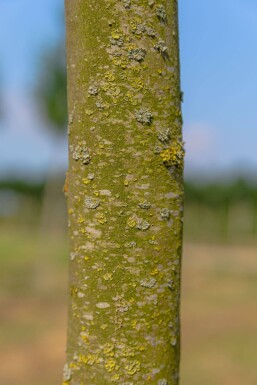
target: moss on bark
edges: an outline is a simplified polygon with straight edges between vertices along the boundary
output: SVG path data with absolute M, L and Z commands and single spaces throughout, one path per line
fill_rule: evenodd
M 180 89 L 177 19 L 177 1 L 119 0 L 66 0 L 68 83 L 69 137 L 68 205 L 71 246 L 69 324 L 68 328 L 67 361 L 64 370 L 63 385 L 102 385 L 114 383 L 122 385 L 177 385 L 179 365 L 179 314 L 183 200 L 182 176 L 184 155 L 181 130 Z

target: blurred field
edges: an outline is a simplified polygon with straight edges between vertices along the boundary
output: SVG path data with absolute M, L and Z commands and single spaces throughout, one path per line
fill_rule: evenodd
M 243 246 L 194 243 L 187 241 L 184 248 L 182 306 L 182 344 L 181 385 L 255 385 L 257 381 L 256 359 L 257 355 L 257 267 L 256 248 L 252 246 Z M 65 236 L 39 236 L 34 232 L 31 237 L 29 231 L 19 231 L 11 227 L 7 230 L 1 227 L 0 244 L 0 274 L 1 290 L 0 299 L 1 303 L 0 356 L 1 363 L 0 384 L 7 385 L 47 385 L 60 384 L 64 356 L 66 333 L 67 251 Z

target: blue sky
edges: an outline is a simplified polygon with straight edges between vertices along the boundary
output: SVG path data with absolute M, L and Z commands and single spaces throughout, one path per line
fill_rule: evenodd
M 257 53 L 257 2 L 253 0 L 180 0 L 180 36 L 182 88 L 185 94 L 183 107 L 184 123 L 184 135 L 187 150 L 186 165 L 187 173 L 212 174 L 247 168 L 257 170 Z M 0 173 L 18 172 L 31 175 L 46 170 L 51 161 L 52 149 L 55 143 L 53 137 L 45 134 L 43 123 L 39 121 L 38 115 L 31 93 L 40 63 L 42 49 L 53 46 L 62 33 L 62 22 L 63 0 L 0 0 L 0 93 L 4 110 L 0 127 Z M 66 156 L 66 143 L 61 143 L 59 151 L 59 164 L 65 164 Z

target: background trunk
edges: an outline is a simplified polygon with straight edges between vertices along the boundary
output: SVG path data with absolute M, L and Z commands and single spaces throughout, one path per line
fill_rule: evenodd
M 68 191 L 68 208 L 71 244 L 69 320 L 67 350 L 67 363 L 64 368 L 64 384 L 79 385 L 100 385 L 113 383 L 131 385 L 169 385 L 178 384 L 179 357 L 179 312 L 183 198 L 182 181 L 183 159 L 184 154 L 181 133 L 180 90 L 177 18 L 177 1 L 119 0 L 66 0 L 67 39 L 69 131 L 69 152 L 70 162 L 66 187 Z

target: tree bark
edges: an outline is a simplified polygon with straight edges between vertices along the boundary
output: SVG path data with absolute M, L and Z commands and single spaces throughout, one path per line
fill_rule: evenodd
M 66 0 L 68 92 L 69 126 L 69 162 L 68 179 L 65 189 L 67 193 L 71 247 L 70 268 L 70 296 L 67 350 L 67 362 L 64 367 L 63 385 L 103 385 L 107 384 L 132 385 L 177 385 L 179 381 L 180 322 L 179 317 L 183 200 L 183 160 L 184 154 L 181 131 L 180 86 L 177 16 L 177 0 Z

